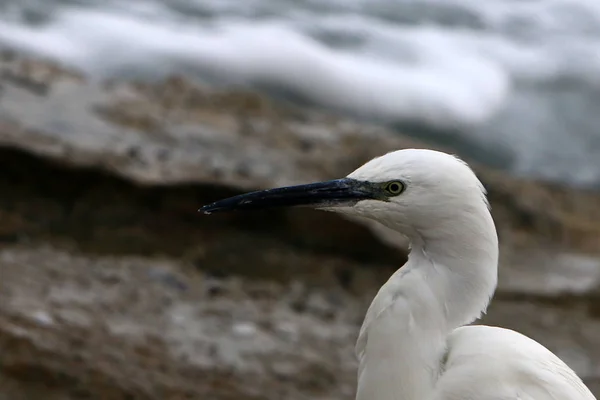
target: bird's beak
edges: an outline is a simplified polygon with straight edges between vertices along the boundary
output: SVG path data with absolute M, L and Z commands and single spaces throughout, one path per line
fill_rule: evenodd
M 294 186 L 263 190 L 240 195 L 218 201 L 200 208 L 199 211 L 209 214 L 214 212 L 225 211 L 252 210 L 279 207 L 302 206 L 310 206 L 316 208 L 323 208 L 347 206 L 351 206 L 362 200 L 373 198 L 371 189 L 368 183 L 348 178 Z

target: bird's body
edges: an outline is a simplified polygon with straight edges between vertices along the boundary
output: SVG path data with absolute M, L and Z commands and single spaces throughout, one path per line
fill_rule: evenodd
M 532 339 L 511 330 L 485 326 L 468 326 L 485 311 L 497 286 L 498 240 L 483 186 L 465 163 L 450 155 L 436 151 L 408 149 L 394 152 L 370 161 L 343 179 L 251 193 L 220 201 L 202 209 L 207 212 L 275 206 L 310 205 L 316 208 L 373 219 L 407 236 L 412 244 L 408 263 L 393 274 L 378 292 L 368 310 L 357 340 L 356 353 L 359 363 L 356 400 L 595 400 L 594 396 L 573 371 L 550 351 Z
M 546 348 L 530 338 L 512 330 L 482 325 L 474 325 L 457 328 L 448 336 L 447 343 L 449 351 L 445 365 L 446 370 L 437 382 L 435 399 L 517 399 L 528 400 L 551 399 L 594 399 L 593 395 L 576 374 L 561 360 Z
M 419 313 L 419 307 L 405 303 L 408 296 L 398 296 L 395 291 L 384 285 L 368 311 L 356 348 L 359 365 L 357 400 L 414 399 L 449 400 L 593 400 L 593 396 L 575 373 L 555 355 L 537 342 L 513 330 L 481 325 L 462 326 L 445 333 L 449 328 L 443 324 L 444 318 L 431 319 L 432 312 Z M 409 283 L 407 273 L 397 281 L 405 280 L 417 290 L 423 287 L 417 282 L 424 276 L 411 271 L 416 276 Z M 422 302 L 428 310 L 435 309 L 429 301 Z M 445 312 L 442 305 L 434 312 L 441 316 Z M 420 297 L 429 297 L 430 293 L 424 292 Z

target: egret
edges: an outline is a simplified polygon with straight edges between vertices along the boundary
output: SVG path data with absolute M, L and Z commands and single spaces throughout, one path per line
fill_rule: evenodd
M 496 289 L 499 251 L 497 234 L 484 187 L 470 167 L 456 156 L 427 149 L 403 149 L 374 158 L 344 178 L 323 182 L 258 191 L 221 200 L 199 209 L 205 213 L 290 206 L 304 206 L 372 219 L 405 235 L 411 243 L 409 259 L 380 289 L 369 306 L 354 349 L 359 363 L 356 400 L 595 400 L 594 396 L 572 369 L 545 347 L 528 337 L 512 330 L 482 325 L 469 325 L 484 313 Z

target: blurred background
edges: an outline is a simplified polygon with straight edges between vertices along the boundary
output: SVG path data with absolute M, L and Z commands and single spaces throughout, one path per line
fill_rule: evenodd
M 0 399 L 353 399 L 356 370 L 353 348 L 364 313 L 378 288 L 406 259 L 406 240 L 376 225 L 303 209 L 203 217 L 196 210 L 205 203 L 244 191 L 342 177 L 371 158 L 399 148 L 425 147 L 454 152 L 471 163 L 488 190 L 501 242 L 500 285 L 484 322 L 511 328 L 533 337 L 556 353 L 582 377 L 598 397 L 600 388 L 600 2 L 593 0 L 129 0 L 0 0 Z

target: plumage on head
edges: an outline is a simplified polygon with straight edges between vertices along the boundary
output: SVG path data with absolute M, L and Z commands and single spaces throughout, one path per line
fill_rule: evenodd
M 373 159 L 349 174 L 348 178 L 371 183 L 402 182 L 404 189 L 398 196 L 391 196 L 384 201 L 376 199 L 367 199 L 356 203 L 351 209 L 337 210 L 348 214 L 356 214 L 373 219 L 409 234 L 414 231 L 437 229 L 445 223 L 460 220 L 459 216 L 467 214 L 489 214 L 489 206 L 485 188 L 470 167 L 458 157 L 442 152 L 425 149 L 405 149 L 391 152 Z
M 466 193 L 478 194 L 487 205 L 486 190 L 469 165 L 457 156 L 438 151 L 426 149 L 404 149 L 391 152 L 373 159 L 363 165 L 347 176 L 362 181 L 383 182 L 401 179 L 408 185 L 413 184 L 426 187 L 433 190 L 446 190 L 448 195 L 460 191 Z

